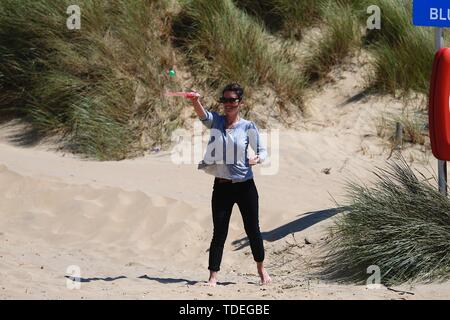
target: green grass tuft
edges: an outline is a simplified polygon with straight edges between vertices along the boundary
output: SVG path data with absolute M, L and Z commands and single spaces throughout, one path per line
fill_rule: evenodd
M 284 51 L 271 44 L 269 36 L 264 27 L 253 18 L 240 9 L 230 0 L 190 0 L 184 2 L 178 21 L 174 29 L 178 39 L 183 39 L 180 44 L 185 50 L 198 79 L 202 79 L 207 85 L 215 89 L 222 87 L 227 82 L 237 82 L 253 90 L 264 85 L 269 85 L 279 94 L 281 98 L 296 105 L 301 109 L 303 108 L 302 100 L 305 83 L 303 76 L 300 72 L 295 72 L 291 63 L 292 57 Z
M 64 145 L 72 151 L 102 160 L 111 159 L 121 159 L 141 151 L 148 146 L 138 145 L 139 138 L 147 131 L 152 133 L 152 143 L 160 144 L 169 139 L 172 122 L 179 123 L 180 119 L 174 119 L 173 115 L 179 114 L 180 107 L 161 98 L 164 87 L 177 86 L 166 76 L 165 71 L 170 65 L 171 49 L 169 42 L 171 24 L 160 17 L 170 18 L 165 2 L 138 0 L 132 2 L 83 0 L 77 2 L 81 9 L 81 29 L 70 31 L 66 26 L 68 1 L 34 0 L 5 0 L 0 3 L 0 87 L 2 91 L 0 99 L 0 114 L 18 116 L 26 121 L 43 136 L 57 134 L 63 137 Z M 137 100 L 137 90 L 142 92 Z
M 347 196 L 348 200 L 345 213 L 340 216 L 330 231 L 329 245 L 331 249 L 330 254 L 326 257 L 322 274 L 325 278 L 347 282 L 365 283 L 368 277 L 367 268 L 373 264 L 381 269 L 381 283 L 387 285 L 396 285 L 406 282 L 423 282 L 439 280 L 446 280 L 450 278 L 450 200 L 438 192 L 437 188 L 422 176 L 418 178 L 402 157 L 396 161 L 391 161 L 387 169 L 378 168 L 374 173 L 378 179 L 372 188 L 350 181 L 347 186 Z

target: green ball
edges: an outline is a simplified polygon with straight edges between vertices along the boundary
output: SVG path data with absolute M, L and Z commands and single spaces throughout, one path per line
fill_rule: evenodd
M 169 70 L 169 76 L 171 77 L 175 76 L 175 71 L 173 70 Z

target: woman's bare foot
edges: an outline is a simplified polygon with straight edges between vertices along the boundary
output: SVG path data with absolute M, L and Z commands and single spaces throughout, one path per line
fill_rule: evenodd
M 258 273 L 260 277 L 261 281 L 260 284 L 263 285 L 268 284 L 272 282 L 272 280 L 267 272 L 264 267 L 262 261 L 260 264 L 258 261 L 257 265 Z
M 215 287 L 217 283 L 217 272 L 211 271 L 210 274 L 209 281 L 208 279 L 207 285 L 213 287 Z

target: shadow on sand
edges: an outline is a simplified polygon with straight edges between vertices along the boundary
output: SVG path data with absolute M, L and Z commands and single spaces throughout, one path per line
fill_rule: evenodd
M 185 282 L 189 285 L 195 285 L 199 283 L 205 283 L 205 281 L 196 281 L 184 279 L 171 278 L 167 278 L 149 277 L 148 275 L 144 275 L 137 278 L 144 279 L 160 282 L 159 283 L 165 284 L 176 283 Z M 231 282 L 217 282 L 217 285 L 222 285 L 226 286 L 227 285 L 235 284 L 237 283 Z
M 144 279 L 158 282 L 163 284 L 167 284 L 180 283 L 184 282 L 189 285 L 195 285 L 199 283 L 205 283 L 205 281 L 197 281 L 178 278 L 165 278 L 151 277 L 147 275 L 143 275 L 138 277 L 138 279 Z M 70 276 L 65 275 L 65 278 L 69 279 L 75 282 L 87 283 L 95 281 L 105 281 L 109 282 L 121 279 L 125 279 L 129 277 L 124 276 L 112 277 L 98 278 L 100 277 L 92 278 L 82 278 Z M 218 285 L 222 285 L 224 286 L 228 285 L 237 284 L 234 282 L 217 282 Z
M 114 281 L 120 279 L 124 279 L 128 277 L 124 276 L 113 277 L 97 278 L 81 278 L 77 277 L 69 276 L 66 275 L 65 277 L 75 282 L 88 283 L 88 282 L 97 281 L 108 281 L 106 282 Z
M 20 147 L 32 147 L 38 145 L 46 136 L 30 124 L 20 119 L 20 118 L 8 115 L 4 115 L 6 116 L 0 120 L 0 128 L 9 130 L 9 132 L 6 136 L 6 140 L 13 145 Z
M 339 208 L 335 208 L 305 213 L 298 219 L 276 228 L 270 231 L 265 232 L 261 232 L 262 238 L 267 241 L 271 242 L 279 240 L 293 233 L 299 232 L 312 226 L 313 225 L 331 217 L 339 213 L 340 212 L 345 211 L 346 207 L 341 207 Z M 235 251 L 242 249 L 249 245 L 248 237 L 246 237 L 233 241 L 232 243 L 235 247 Z

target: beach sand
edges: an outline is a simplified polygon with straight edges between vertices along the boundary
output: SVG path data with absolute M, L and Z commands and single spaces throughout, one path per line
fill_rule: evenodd
M 311 116 L 298 123 L 297 129 L 280 129 L 279 168 L 275 175 L 263 175 L 261 167 L 255 168 L 255 182 L 258 188 L 260 203 L 260 223 L 266 250 L 266 267 L 274 282 L 266 287 L 260 285 L 237 205 L 234 207 L 217 287 L 206 287 L 208 250 L 212 235 L 211 200 L 213 177 L 197 170 L 195 163 L 177 165 L 171 160 L 170 151 L 150 152 L 143 157 L 131 160 L 102 162 L 85 160 L 71 154 L 58 151 L 48 142 L 26 147 L 19 144 L 16 138 L 23 128 L 14 121 L 4 123 L 0 129 L 0 299 L 446 299 L 450 298 L 450 283 L 404 285 L 392 288 L 370 289 L 364 285 L 349 285 L 327 283 L 310 276 L 312 263 L 318 259 L 329 227 L 338 213 L 337 204 L 345 204 L 345 180 L 369 183 L 375 179 L 371 172 L 377 166 L 384 167 L 391 150 L 385 139 L 378 137 L 376 125 L 383 112 L 402 113 L 403 103 L 392 98 L 357 95 L 362 92 L 362 75 L 350 68 L 322 91 L 312 92 L 307 102 L 311 109 Z M 437 163 L 426 146 L 413 146 L 404 151 L 405 159 L 421 171 L 437 170 Z M 69 275 L 81 278 L 80 287 L 75 289 Z

